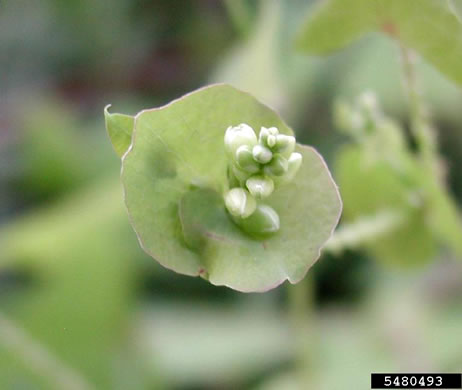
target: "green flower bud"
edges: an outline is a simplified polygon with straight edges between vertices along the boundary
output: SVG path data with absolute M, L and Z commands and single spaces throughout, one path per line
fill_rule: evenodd
M 295 145 L 295 137 L 288 135 L 282 134 L 280 134 L 276 136 L 276 144 L 274 150 L 279 153 L 281 153 L 288 157 L 294 151 Z
M 242 218 L 244 219 L 250 216 L 255 211 L 257 206 L 256 201 L 250 194 L 247 190 L 240 188 L 232 188 L 225 196 L 225 205 L 230 214 L 236 217 Z
M 243 123 L 234 127 L 230 126 L 226 131 L 224 139 L 225 147 L 226 150 L 229 155 L 234 157 L 235 154 L 238 148 L 243 145 L 248 145 L 250 148 L 257 144 L 257 138 L 255 133 L 253 129 L 248 125 Z
M 288 162 L 288 168 L 286 173 L 283 178 L 287 181 L 291 181 L 295 176 L 299 169 L 302 163 L 302 155 L 299 153 L 295 152 L 290 155 Z
M 267 143 L 268 147 L 273 148 L 276 144 L 277 139 L 276 136 L 272 135 L 269 135 L 267 139 Z
M 280 176 L 284 175 L 287 171 L 288 167 L 288 163 L 287 159 L 280 154 L 275 154 L 273 158 L 269 164 L 265 165 L 264 170 L 265 173 L 271 176 Z
M 262 126 L 259 134 L 259 138 L 258 140 L 261 145 L 266 145 L 267 139 L 270 134 L 267 128 L 263 127 Z
M 251 147 L 247 145 L 242 145 L 237 149 L 235 157 L 236 162 L 239 168 L 247 172 L 251 173 L 255 173 L 259 171 L 260 167 L 258 163 L 254 160 Z
M 246 185 L 251 195 L 258 199 L 265 198 L 272 194 L 274 190 L 274 183 L 271 178 L 260 175 L 256 175 L 251 177 L 246 181 Z
M 228 188 L 240 187 L 242 182 L 242 181 L 237 178 L 235 173 L 233 171 L 236 166 L 232 164 L 231 163 L 228 167 L 228 175 L 227 173 L 228 181 Z
M 254 160 L 262 164 L 266 164 L 267 163 L 272 159 L 273 155 L 271 151 L 271 150 L 264 146 L 260 145 L 257 145 L 253 147 L 252 151 Z
M 251 216 L 246 219 L 238 221 L 238 223 L 244 231 L 250 234 L 254 234 L 258 235 L 263 234 L 274 233 L 278 231 L 280 227 L 280 221 L 279 217 L 277 213 L 274 209 L 267 205 L 258 205 L 255 211 Z
M 242 186 L 245 182 L 252 174 L 251 172 L 245 171 L 241 169 L 236 165 L 232 165 L 231 170 L 231 171 L 235 178 L 239 181 L 239 185 Z
M 274 141 L 274 139 L 279 133 L 278 129 L 276 127 L 266 128 L 262 126 L 259 135 L 259 143 L 264 146 L 268 146 L 271 147 L 275 144 L 271 145 Z

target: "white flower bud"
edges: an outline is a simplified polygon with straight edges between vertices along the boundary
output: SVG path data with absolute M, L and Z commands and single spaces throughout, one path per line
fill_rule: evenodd
M 258 162 L 262 164 L 266 164 L 267 163 L 272 159 L 273 155 L 271 151 L 271 150 L 264 146 L 260 145 L 255 145 L 257 146 L 254 146 L 252 151 L 253 155 L 253 158 Z
M 258 199 L 266 198 L 273 193 L 274 189 L 274 183 L 271 178 L 260 175 L 256 175 L 251 177 L 246 181 L 246 185 L 251 195 Z
M 267 138 L 267 143 L 268 147 L 272 148 L 273 147 L 276 145 L 277 137 L 273 135 L 269 135 Z
M 228 154 L 234 157 L 235 154 L 238 148 L 243 145 L 248 145 L 250 148 L 257 144 L 257 138 L 255 133 L 253 129 L 248 125 L 243 123 L 234 127 L 230 126 L 226 131 L 224 139 L 225 147 Z
M 241 184 L 245 183 L 245 182 L 252 174 L 252 173 L 245 171 L 241 169 L 236 165 L 232 165 L 231 169 L 234 176 L 240 183 Z
M 269 164 L 265 165 L 264 170 L 266 174 L 273 176 L 280 176 L 284 175 L 287 171 L 288 167 L 288 163 L 287 159 L 280 154 L 275 154 L 273 158 Z
M 299 153 L 295 152 L 290 155 L 288 162 L 288 168 L 286 173 L 283 178 L 287 181 L 291 181 L 295 176 L 299 169 L 302 163 L 302 155 Z
M 248 218 L 239 222 L 240 225 L 245 232 L 252 234 L 263 234 L 274 233 L 278 231 L 280 227 L 280 221 L 279 217 L 277 213 L 274 209 L 267 205 L 258 205 L 258 206 L 254 213 Z
M 258 163 L 254 160 L 251 146 L 246 145 L 242 145 L 237 149 L 236 154 L 236 162 L 239 167 L 243 170 L 250 173 L 255 173 L 259 171 L 260 167 Z
M 258 140 L 261 145 L 266 145 L 267 139 L 270 134 L 267 128 L 263 127 L 262 126 L 259 134 L 259 138 Z
M 236 217 L 239 217 L 244 219 L 250 216 L 255 211 L 257 206 L 256 201 L 250 194 L 247 190 L 240 188 L 232 188 L 225 196 L 225 205 L 230 214 Z
M 259 141 L 261 145 L 270 147 L 274 146 L 274 142 L 275 138 L 279 133 L 278 129 L 275 127 L 267 128 L 262 126 L 259 135 Z
M 290 155 L 294 150 L 295 146 L 295 137 L 288 135 L 283 134 L 279 134 L 276 138 L 276 144 L 274 150 L 279 153 L 283 154 L 284 156 L 289 157 Z

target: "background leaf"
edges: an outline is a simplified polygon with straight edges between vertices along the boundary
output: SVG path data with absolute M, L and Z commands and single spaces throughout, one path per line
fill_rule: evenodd
M 456 16 L 461 23 L 462 21 L 462 1 L 460 0 L 447 0 L 449 8 Z
M 410 184 L 400 178 L 389 164 L 383 161 L 371 162 L 359 147 L 349 147 L 342 150 L 336 162 L 336 172 L 345 206 L 344 215 L 347 220 L 353 221 L 363 215 L 371 215 L 385 210 L 395 212 L 402 212 L 405 216 L 405 222 L 396 229 L 369 244 L 368 248 L 384 263 L 404 266 L 416 265 L 428 261 L 435 255 L 436 247 L 432 233 L 427 226 L 424 213 L 421 208 L 414 208 L 409 202 L 409 198 L 418 187 L 413 188 Z
M 323 55 L 342 48 L 346 46 L 365 33 L 374 29 L 375 25 L 375 18 L 373 5 L 373 1 L 367 0 L 333 0 L 318 3 L 316 7 L 315 11 L 309 14 L 307 19 L 303 24 L 301 30 L 298 35 L 296 43 L 298 49 L 310 53 Z
M 447 188 L 445 184 L 438 181 L 422 172 L 421 175 L 422 186 L 426 192 L 428 206 L 426 211 L 427 217 L 426 219 L 435 236 L 442 244 L 448 247 L 461 257 L 462 253 L 462 217 L 453 198 Z
M 280 214 L 281 228 L 279 232 L 263 241 L 254 239 L 241 231 L 226 214 L 220 197 L 227 185 L 226 180 L 227 161 L 224 150 L 223 137 L 227 126 L 246 123 L 255 128 L 275 126 L 284 134 L 292 134 L 292 130 L 286 126 L 274 112 L 247 94 L 226 85 L 215 85 L 194 92 L 162 108 L 144 111 L 136 117 L 133 146 L 124 157 L 122 178 L 126 203 L 133 224 L 144 250 L 165 266 L 182 274 L 206 276 L 212 284 L 228 286 L 241 291 L 265 291 L 288 279 L 293 283 L 298 282 L 319 256 L 320 249 L 330 236 L 338 221 L 341 205 L 337 189 L 323 160 L 314 149 L 297 145 L 297 151 L 303 154 L 304 162 L 293 183 L 277 189 L 267 202 Z M 182 221 L 179 217 L 179 204 L 187 193 L 197 191 L 197 187 L 207 189 L 195 202 L 193 196 L 188 197 L 189 209 L 181 211 Z M 201 231 L 204 244 L 188 233 L 184 236 L 185 227 L 187 232 Z M 210 196 L 210 202 L 203 202 L 203 196 Z M 194 220 L 191 216 L 200 216 L 200 221 Z M 191 245 L 190 237 L 198 244 Z
M 49 346 L 53 354 L 72 367 L 97 388 L 109 388 L 112 380 L 111 368 L 124 347 L 124 333 L 128 324 L 128 314 L 133 301 L 134 251 L 133 242 L 119 237 L 129 237 L 116 178 L 102 180 L 97 185 L 84 190 L 59 203 L 17 220 L 14 224 L 2 228 L 0 234 L 2 251 L 0 255 L 0 268 L 7 269 L 14 267 L 29 273 L 35 272 L 34 283 L 11 300 L 2 301 L 4 311 L 24 326 L 25 331 L 40 342 Z M 0 347 L 0 388 L 10 388 L 7 384 L 17 376 L 17 355 Z M 34 373 L 34 367 L 19 367 L 22 378 L 27 378 L 25 374 Z
M 318 9 L 307 18 L 297 38 L 297 45 L 299 49 L 307 53 L 324 55 L 344 47 L 365 33 L 374 30 L 383 32 L 397 39 L 406 46 L 413 48 L 448 77 L 461 84 L 462 80 L 462 26 L 453 12 L 449 8 L 446 2 L 437 0 L 329 0 L 320 4 Z
M 277 109 L 285 109 L 287 104 L 287 92 L 281 72 L 281 63 L 280 38 L 282 26 L 283 11 L 281 2 L 277 0 L 264 0 L 260 2 L 259 12 L 252 26 L 254 32 L 246 41 L 235 47 L 220 61 L 219 65 L 210 78 L 210 82 L 226 82 L 238 88 L 244 88 L 260 100 Z M 255 77 L 255 69 L 258 69 L 259 76 Z

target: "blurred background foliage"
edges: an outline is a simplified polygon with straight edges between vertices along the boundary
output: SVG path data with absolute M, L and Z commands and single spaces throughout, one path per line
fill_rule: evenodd
M 297 134 L 299 142 L 314 145 L 334 167 L 338 149 L 349 140 L 335 129 L 331 114 L 337 98 L 351 100 L 366 89 L 376 92 L 386 112 L 409 128 L 397 46 L 391 39 L 374 32 L 327 58 L 304 56 L 294 51 L 293 36 L 311 6 L 308 0 L 281 1 L 207 0 L 196 1 L 114 0 L 110 2 L 6 0 L 0 4 L 0 266 L 0 388 L 5 389 L 284 389 L 297 388 L 292 366 L 295 359 L 296 341 L 286 315 L 284 287 L 265 294 L 243 294 L 165 270 L 143 253 L 127 220 L 118 175 L 120 164 L 105 133 L 102 110 L 108 102 L 127 114 L 166 103 L 177 96 L 211 82 L 228 82 L 251 93 L 280 112 Z M 308 325 L 310 360 L 305 369 L 317 389 L 368 388 L 370 372 L 413 371 L 460 371 L 462 364 L 462 262 L 448 250 L 435 251 L 434 260 L 414 269 L 400 269 L 375 260 L 369 253 L 360 250 L 324 255 L 312 269 L 314 302 Z M 460 206 L 462 199 L 462 90 L 424 61 L 417 62 L 418 79 L 438 133 L 440 151 L 445 160 L 449 189 Z

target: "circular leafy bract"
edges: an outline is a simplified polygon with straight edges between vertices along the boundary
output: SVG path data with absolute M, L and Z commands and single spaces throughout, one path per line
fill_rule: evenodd
M 261 127 L 277 127 L 282 134 L 293 135 L 292 131 L 272 110 L 258 102 L 255 98 L 228 85 L 214 85 L 191 93 L 161 108 L 142 111 L 136 116 L 131 146 L 122 159 L 122 178 L 126 204 L 132 224 L 145 251 L 166 267 L 179 273 L 204 277 L 216 285 L 225 285 L 242 292 L 265 291 L 275 287 L 287 279 L 293 283 L 299 282 L 319 256 L 321 248 L 329 238 L 338 222 L 341 210 L 341 202 L 337 188 L 321 156 L 311 147 L 297 145 L 296 151 L 303 155 L 303 163 L 293 182 L 277 189 L 265 202 L 279 214 L 281 227 L 277 233 L 258 238 L 246 234 L 233 221 L 224 208 L 223 194 L 227 189 L 227 159 L 224 147 L 224 135 L 227 128 L 242 123 L 250 125 L 258 132 Z

